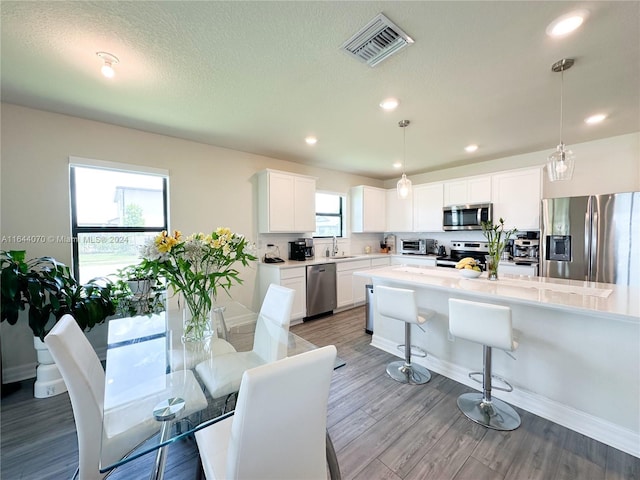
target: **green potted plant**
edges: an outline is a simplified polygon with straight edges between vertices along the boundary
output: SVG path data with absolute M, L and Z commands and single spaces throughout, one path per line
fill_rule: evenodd
M 504 228 L 504 219 L 500 218 L 498 223 L 494 224 L 492 221 L 482 222 L 483 233 L 488 243 L 488 250 L 489 254 L 486 257 L 486 267 L 489 280 L 498 280 L 498 267 L 501 256 L 509 239 L 517 231 L 516 227 L 505 232 Z
M 61 317 L 66 314 L 71 314 L 83 330 L 90 329 L 115 313 L 115 306 L 111 299 L 112 283 L 105 279 L 94 279 L 82 285 L 73 276 L 67 266 L 50 257 L 43 257 L 25 260 L 26 251 L 0 251 L 1 283 L 1 321 L 6 321 L 12 325 L 16 324 L 22 311 L 28 310 L 28 322 L 34 336 L 34 346 L 36 350 L 39 364 L 35 374 L 37 378 L 34 387 L 34 395 L 38 398 L 46 398 L 66 391 L 66 387 L 43 341 L 44 337 Z
M 165 309 L 165 287 L 159 280 L 157 274 L 148 262 L 143 261 L 139 264 L 131 265 L 118 270 L 113 276 L 112 300 L 118 313 L 122 316 L 147 315 L 160 312 Z
M 29 325 L 34 335 L 42 340 L 57 321 L 65 314 L 72 314 L 79 326 L 84 330 L 92 328 L 97 324 L 104 322 L 107 317 L 115 313 L 115 307 L 111 300 L 112 283 L 105 279 L 93 279 L 85 284 L 80 284 L 73 276 L 67 266 L 51 257 L 40 257 L 25 261 L 26 251 L 0 251 L 0 260 L 2 284 L 1 289 L 1 320 L 13 325 L 18 321 L 19 313 L 28 307 L 28 317 Z

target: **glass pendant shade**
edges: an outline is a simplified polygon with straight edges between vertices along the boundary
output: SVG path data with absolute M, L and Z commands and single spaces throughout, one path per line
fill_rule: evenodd
M 397 183 L 397 194 L 399 199 L 404 199 L 408 198 L 411 194 L 412 190 L 412 182 L 406 176 L 403 172 L 401 179 Z
M 560 143 L 557 147 L 555 152 L 554 152 L 548 157 L 546 166 L 549 180 L 552 182 L 556 181 L 569 180 L 572 178 L 575 164 L 575 157 L 572 151 L 566 148 L 564 144 Z

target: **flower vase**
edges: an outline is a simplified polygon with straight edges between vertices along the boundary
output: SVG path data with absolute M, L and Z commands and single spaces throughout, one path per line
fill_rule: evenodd
M 489 280 L 494 280 L 492 281 L 498 280 L 498 269 L 500 258 L 500 252 L 494 252 L 493 254 L 485 256 L 486 262 L 486 268 Z
M 183 329 L 182 342 L 200 342 L 205 341 L 212 337 L 214 333 L 212 326 L 212 313 L 211 302 L 198 298 L 188 298 L 184 297 L 183 316 Z

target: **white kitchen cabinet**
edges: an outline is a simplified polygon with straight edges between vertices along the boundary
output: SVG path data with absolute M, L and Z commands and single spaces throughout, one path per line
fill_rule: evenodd
M 505 228 L 516 228 L 520 231 L 540 230 L 540 215 L 542 188 L 542 168 L 529 168 L 497 173 L 492 176 L 492 192 L 493 214 L 494 223 L 498 222 L 501 217 L 505 220 Z
M 365 286 L 367 283 L 367 279 L 362 277 L 357 277 L 353 275 L 354 272 L 371 268 L 371 260 L 367 258 L 365 259 L 357 259 L 346 261 L 338 262 L 336 266 L 337 284 L 337 308 L 340 309 L 350 308 L 359 303 L 364 303 L 365 297 Z
M 379 188 L 361 185 L 361 186 L 352 187 L 350 192 L 351 210 L 351 231 L 356 233 L 375 232 L 386 232 L 386 190 Z
M 391 265 L 410 265 L 415 266 L 436 267 L 436 256 L 405 255 L 394 255 L 391 260 Z
M 258 221 L 259 233 L 293 233 L 314 232 L 316 228 L 315 223 L 315 178 L 267 169 L 259 173 L 258 180 Z
M 442 227 L 443 219 L 443 183 L 420 184 L 413 188 L 413 227 L 416 232 L 439 232 L 443 231 Z
M 414 231 L 414 202 L 415 188 L 413 189 L 414 194 L 404 199 L 398 198 L 397 189 L 393 188 L 386 191 L 386 227 L 385 231 L 392 232 L 410 232 Z
M 260 264 L 258 273 L 261 303 L 270 284 L 273 283 L 289 288 L 295 291 L 294 300 L 292 308 L 291 317 L 292 322 L 302 320 L 306 315 L 306 266 L 290 268 L 282 268 L 269 264 Z
M 444 192 L 443 197 L 445 206 L 469 204 L 486 203 L 490 202 L 492 193 L 491 185 L 492 177 L 489 175 L 481 175 L 483 176 L 466 177 L 451 181 L 444 182 Z

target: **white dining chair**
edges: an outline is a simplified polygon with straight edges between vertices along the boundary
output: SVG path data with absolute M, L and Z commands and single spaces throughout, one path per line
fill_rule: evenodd
M 328 395 L 336 356 L 336 346 L 330 345 L 247 370 L 243 375 L 237 404 L 234 415 L 200 430 L 195 434 L 204 472 L 207 479 L 247 480 L 251 479 L 274 480 L 327 479 L 326 432 Z
M 151 395 L 147 394 L 128 403 L 124 403 L 113 410 L 104 423 L 108 426 L 107 431 L 103 433 L 103 426 L 105 383 L 105 372 L 96 353 L 85 335 L 71 315 L 65 315 L 55 325 L 44 340 L 61 373 L 69 392 L 77 433 L 79 456 L 78 468 L 75 475 L 81 480 L 94 480 L 104 478 L 108 473 L 101 474 L 99 470 L 102 450 L 102 459 L 104 464 L 111 464 L 124 457 L 143 441 L 151 437 L 160 430 L 161 424 L 153 418 L 153 408 L 158 399 Z M 182 415 L 186 416 L 206 408 L 207 401 L 192 372 L 185 371 L 168 374 L 163 378 L 169 396 L 183 396 L 185 400 L 185 409 Z
M 290 318 L 295 292 L 294 290 L 271 283 L 266 294 L 258 316 L 254 336 L 253 349 L 249 351 L 233 352 L 216 356 L 199 363 L 196 367 L 196 371 L 212 398 L 225 397 L 238 392 L 243 373 L 248 369 L 279 360 L 287 355 Z

